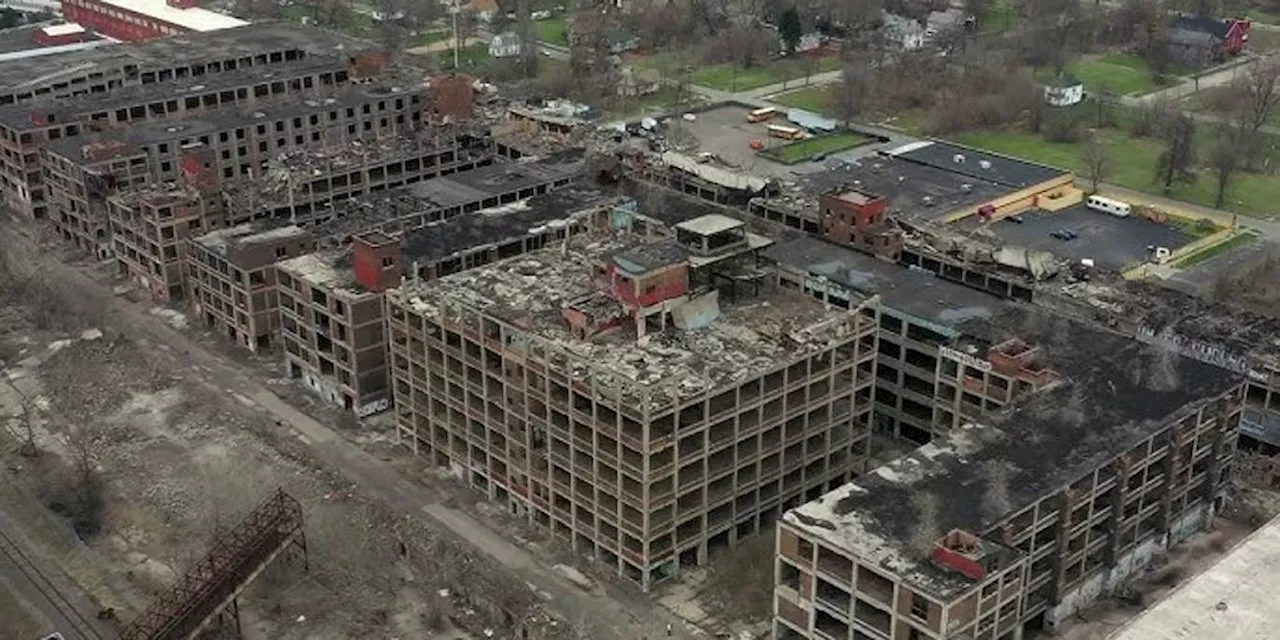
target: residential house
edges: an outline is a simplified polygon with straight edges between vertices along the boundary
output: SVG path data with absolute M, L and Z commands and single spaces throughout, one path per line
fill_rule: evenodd
M 1084 97 L 1084 88 L 1082 82 L 1071 74 L 1062 72 L 1045 86 L 1045 100 L 1047 104 L 1057 107 L 1066 107 L 1080 103 Z
M 1201 15 L 1179 14 L 1175 19 L 1168 33 L 1169 49 L 1172 59 L 1181 64 L 1194 67 L 1204 66 L 1239 54 L 1246 48 L 1251 30 L 1251 21 L 1247 19 L 1220 19 Z
M 507 32 L 493 36 L 489 48 L 489 55 L 493 58 L 507 58 L 519 56 L 521 53 L 521 40 L 518 34 L 511 32 Z
M 926 39 L 935 39 L 957 31 L 972 29 L 975 24 L 974 17 L 965 13 L 962 9 L 950 8 L 944 11 L 933 11 L 928 14 L 925 24 L 925 31 Z
M 625 29 L 617 29 L 608 31 L 605 35 L 605 39 L 610 53 L 616 55 L 638 48 L 640 43 L 638 36 L 631 32 Z
M 925 27 L 921 23 L 914 19 L 883 11 L 881 23 L 881 35 L 887 45 L 891 48 L 903 51 L 918 49 L 924 45 L 926 33 Z
M 800 41 L 796 41 L 796 50 L 797 54 L 802 54 L 809 51 L 816 51 L 822 48 L 823 41 L 822 34 L 815 31 L 800 36 Z M 778 50 L 784 55 L 788 54 L 786 42 L 778 37 Z

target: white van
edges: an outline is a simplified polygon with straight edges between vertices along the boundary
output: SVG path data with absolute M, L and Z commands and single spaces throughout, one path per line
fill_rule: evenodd
M 1090 195 L 1086 200 L 1086 207 L 1104 212 L 1119 217 L 1125 217 L 1131 215 L 1131 205 L 1127 203 L 1095 195 Z

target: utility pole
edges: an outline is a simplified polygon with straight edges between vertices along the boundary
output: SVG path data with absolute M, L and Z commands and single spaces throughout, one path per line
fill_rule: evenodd
M 453 0 L 450 6 L 450 11 L 452 15 L 452 29 L 454 46 L 453 49 L 453 69 L 456 74 L 459 64 L 459 49 L 461 45 L 459 40 L 458 23 L 458 17 L 461 5 L 461 0 Z

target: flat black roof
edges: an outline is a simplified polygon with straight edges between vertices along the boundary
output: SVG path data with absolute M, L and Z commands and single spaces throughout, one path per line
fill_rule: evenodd
M 41 111 L 55 115 L 56 120 L 66 120 L 84 114 L 113 110 L 159 100 L 182 100 L 190 94 L 198 95 L 271 81 L 283 82 L 299 77 L 331 70 L 345 69 L 346 61 L 334 56 L 310 56 L 300 60 L 237 69 L 166 81 L 117 88 L 106 92 L 67 98 L 33 100 L 0 108 L 0 122 L 19 128 L 31 127 L 31 113 Z M 293 97 L 300 99 L 300 93 Z
M 981 534 L 1007 517 L 1079 479 L 1240 383 L 1239 377 L 1224 370 L 1126 337 L 1082 324 L 1041 309 L 1012 304 L 988 325 L 998 340 L 1017 337 L 1044 350 L 1043 362 L 1063 377 L 1062 383 L 1019 401 L 978 425 L 964 427 L 860 478 L 786 514 L 785 520 L 898 574 L 917 587 L 943 598 L 956 596 L 973 583 L 958 574 L 934 565 L 914 541 L 935 539 L 955 528 Z
M 283 21 L 265 21 L 232 28 L 200 33 L 192 32 L 136 43 L 123 43 L 86 51 L 78 51 L 7 61 L 0 66 L 0 92 L 15 91 L 22 87 L 56 82 L 59 77 L 86 74 L 96 69 L 105 71 L 135 64 L 141 72 L 147 69 L 170 68 L 196 62 L 232 59 L 277 50 L 294 49 L 313 54 L 346 55 L 367 49 L 369 45 L 357 39 L 326 30 Z
M 453 217 L 404 234 L 404 253 L 406 261 L 437 262 L 458 253 L 486 246 L 501 244 L 553 226 L 567 226 L 572 215 L 587 209 L 608 204 L 617 199 L 595 190 L 567 187 L 516 202 Z
M 810 219 L 817 219 L 818 195 L 839 190 L 854 189 L 886 198 L 892 213 L 909 218 L 936 219 L 967 206 L 977 207 L 1012 192 L 1008 185 L 890 156 L 868 156 L 829 170 L 806 174 L 786 183 L 780 195 L 761 199 L 764 204 L 803 215 Z
M 866 297 L 880 295 L 883 306 L 939 326 L 956 330 L 977 320 L 989 319 L 1001 314 L 1010 303 L 998 297 L 937 277 L 932 273 L 889 263 L 866 254 L 808 235 L 802 235 L 774 245 L 762 251 L 762 256 L 779 264 L 803 271 Z
M 66 138 L 50 142 L 48 149 L 66 157 L 74 157 L 86 143 L 109 140 L 122 140 L 137 145 L 146 145 L 164 142 L 176 142 L 222 131 L 227 131 L 261 122 L 268 123 L 325 112 L 382 98 L 410 98 L 418 93 L 399 87 L 396 93 L 379 94 L 380 85 L 360 85 L 347 88 L 339 88 L 325 96 L 291 102 L 260 105 L 237 105 L 233 107 L 202 112 L 193 117 L 144 122 L 118 132 Z
M 929 140 L 905 145 L 887 152 L 895 157 L 978 179 L 988 180 L 1015 189 L 1019 189 L 1042 183 L 1066 175 L 1066 171 L 1051 167 L 940 140 Z

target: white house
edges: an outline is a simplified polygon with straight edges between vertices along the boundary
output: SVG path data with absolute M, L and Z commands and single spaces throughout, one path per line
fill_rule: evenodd
M 521 55 L 521 42 L 518 34 L 511 32 L 494 35 L 489 46 L 489 55 L 493 58 L 507 58 Z
M 1066 107 L 1080 103 L 1084 97 L 1084 91 L 1083 84 L 1075 77 L 1067 73 L 1062 73 L 1045 86 L 1045 100 L 1049 105 L 1057 107 Z

